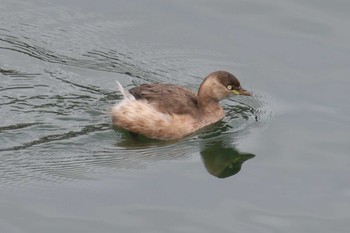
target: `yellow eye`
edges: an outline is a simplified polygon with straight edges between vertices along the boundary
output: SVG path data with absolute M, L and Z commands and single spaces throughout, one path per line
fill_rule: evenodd
M 226 87 L 230 90 L 233 88 L 231 87 L 233 86 L 229 85 Z

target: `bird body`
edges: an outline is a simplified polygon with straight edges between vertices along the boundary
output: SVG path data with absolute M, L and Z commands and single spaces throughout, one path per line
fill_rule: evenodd
M 125 130 L 151 138 L 162 140 L 172 140 L 179 139 L 192 133 L 206 126 L 219 121 L 225 117 L 223 108 L 220 106 L 219 101 L 233 94 L 237 94 L 250 95 L 250 93 L 241 88 L 239 81 L 231 74 L 225 71 L 218 71 L 211 74 L 205 78 L 200 87 L 197 94 L 185 88 L 170 84 L 145 84 L 131 89 L 126 93 L 121 86 L 119 88 L 124 95 L 124 99 L 112 108 L 112 120 L 114 125 Z

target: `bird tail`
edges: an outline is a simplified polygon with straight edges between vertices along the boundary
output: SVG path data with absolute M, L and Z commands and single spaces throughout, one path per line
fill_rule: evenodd
M 129 92 L 125 91 L 122 85 L 117 81 L 116 81 L 118 89 L 122 95 L 123 95 L 125 99 L 132 99 L 133 97 Z

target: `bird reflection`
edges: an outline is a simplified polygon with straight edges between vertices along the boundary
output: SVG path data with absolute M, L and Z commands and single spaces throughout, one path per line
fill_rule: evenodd
M 225 178 L 229 177 L 238 173 L 241 169 L 242 164 L 247 160 L 255 157 L 255 155 L 248 153 L 243 153 L 238 150 L 231 145 L 226 145 L 223 140 L 218 139 L 211 142 L 205 144 L 200 152 L 204 165 L 209 173 L 214 176 L 220 178 Z
M 212 175 L 219 178 L 226 178 L 236 174 L 241 170 L 241 166 L 245 161 L 255 157 L 255 155 L 250 153 L 243 153 L 234 147 L 233 135 L 221 134 L 223 129 L 227 126 L 223 124 L 219 124 L 218 131 L 212 131 L 208 134 L 204 133 L 198 138 L 190 143 L 191 147 L 188 146 L 188 140 L 178 141 L 161 141 L 148 138 L 115 128 L 118 131 L 122 133 L 122 138 L 118 141 L 117 146 L 127 149 L 139 150 L 140 153 L 145 154 L 149 154 L 149 158 L 159 160 L 179 158 L 189 154 L 193 153 L 193 150 L 198 151 L 198 146 L 200 149 L 200 154 L 206 170 Z

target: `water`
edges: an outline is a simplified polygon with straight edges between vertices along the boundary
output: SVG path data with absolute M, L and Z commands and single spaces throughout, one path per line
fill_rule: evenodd
M 350 226 L 349 151 L 350 126 L 348 102 L 350 95 L 347 89 L 349 85 L 350 35 L 348 28 L 350 4 L 346 1 L 215 1 L 120 1 L 61 1 L 57 3 L 41 0 L 22 1 L 2 0 L 0 6 L 0 149 L 0 232 L 298 232 L 346 232 Z M 227 115 L 223 121 L 203 131 L 177 142 L 132 141 L 124 138 L 122 134 L 113 130 L 109 113 L 111 106 L 121 99 L 115 84 L 116 79 L 125 87 L 130 88 L 138 84 L 150 82 L 175 83 L 195 90 L 205 75 L 216 70 L 228 70 L 239 78 L 243 86 L 255 94 L 254 98 L 244 97 L 222 101 Z

